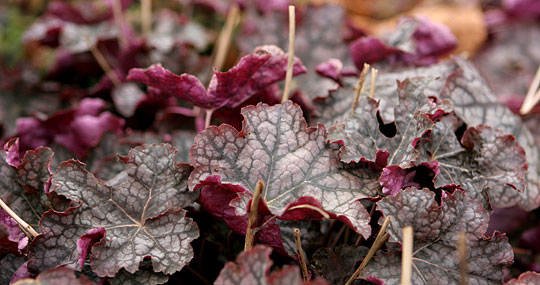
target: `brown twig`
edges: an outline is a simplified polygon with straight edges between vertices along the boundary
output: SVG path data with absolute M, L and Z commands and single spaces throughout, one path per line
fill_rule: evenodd
M 212 115 L 214 111 L 214 109 L 206 109 L 205 112 L 205 128 L 208 128 L 210 126 Z
M 391 216 L 387 216 L 373 243 L 371 247 L 359 266 L 354 273 L 349 279 L 346 283 L 346 285 L 350 285 L 359 275 L 368 263 L 378 249 L 385 243 L 389 236 L 386 232 L 388 226 L 391 221 Z
M 119 38 L 119 41 L 121 49 L 124 49 L 127 45 L 127 40 L 125 36 L 123 26 L 124 22 L 122 8 L 121 4 L 121 0 L 114 0 L 112 1 L 113 15 L 114 19 L 117 26 Z
M 288 58 L 286 74 L 285 83 L 282 99 L 281 101 L 282 103 L 288 100 L 292 78 L 293 68 L 294 63 L 295 29 L 295 7 L 292 5 L 289 6 L 289 37 Z
M 464 285 L 468 284 L 467 271 L 468 273 L 467 266 L 467 244 L 466 233 L 462 232 L 460 232 L 458 236 L 458 242 L 457 247 L 460 258 L 460 285 Z
M 304 281 L 307 282 L 309 277 L 307 269 L 307 265 L 304 253 L 303 252 L 301 242 L 300 231 L 298 228 L 294 228 L 294 232 L 296 248 L 297 253 L 299 257 L 300 261 L 301 268 Z
M 22 230 L 29 238 L 31 240 L 35 239 L 39 234 L 38 232 L 34 230 L 34 228 L 27 223 L 21 218 L 1 199 L 0 200 L 0 207 L 12 218 L 17 222 L 19 226 Z
M 530 112 L 532 109 L 540 99 L 540 90 L 538 90 L 538 89 L 540 85 L 540 66 L 539 66 L 533 80 L 530 85 L 527 93 L 525 98 L 519 111 L 521 115 L 524 115 Z
M 402 285 L 411 285 L 412 267 L 412 263 L 413 241 L 413 229 L 411 226 L 407 226 L 402 229 L 403 236 L 402 237 L 403 244 L 402 245 L 402 259 L 401 282 Z
M 376 78 L 378 74 L 378 70 L 374 68 L 372 68 L 371 71 L 371 76 L 370 89 L 369 98 L 373 99 L 374 98 L 374 94 L 376 85 Z
M 142 29 L 143 35 L 146 39 L 150 34 L 151 32 L 152 20 L 152 14 L 151 1 L 153 0 L 141 0 L 141 13 Z
M 262 181 L 258 181 L 256 185 L 250 208 L 248 224 L 246 231 L 245 245 L 244 250 L 245 251 L 251 250 L 253 246 L 254 236 L 254 231 L 255 225 L 257 221 L 258 215 L 258 208 L 262 192 L 264 188 L 264 184 Z
M 359 80 L 355 89 L 355 92 L 353 101 L 351 109 L 351 115 L 353 115 L 357 106 L 357 103 L 361 92 L 362 92 L 366 76 L 370 66 L 366 63 L 365 62 L 363 68 L 359 77 Z
M 219 35 L 217 42 L 217 48 L 216 55 L 214 59 L 214 66 L 219 72 L 222 69 L 228 52 L 232 37 L 233 32 L 236 25 L 238 21 L 239 15 L 239 9 L 237 5 L 233 5 L 227 15 L 227 17 L 223 28 Z
M 98 63 L 105 73 L 109 78 L 113 84 L 117 87 L 121 85 L 121 82 L 117 75 L 112 69 L 105 57 L 100 51 L 95 44 L 92 44 L 92 43 L 87 35 L 83 36 L 89 46 L 92 54 Z

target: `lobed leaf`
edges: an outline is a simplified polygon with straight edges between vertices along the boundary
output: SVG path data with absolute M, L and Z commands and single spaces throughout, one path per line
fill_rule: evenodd
M 260 104 L 241 109 L 245 120 L 242 133 L 227 125 L 211 126 L 197 136 L 191 151 L 191 163 L 195 168 L 189 179 L 190 189 L 197 189 L 204 185 L 222 185 L 232 191 L 246 194 L 250 196 L 258 180 L 264 181 L 265 186 L 262 196 L 272 214 L 279 216 L 289 215 L 287 219 L 303 219 L 307 216 L 307 211 L 297 210 L 286 214 L 295 205 L 308 204 L 319 208 L 347 222 L 357 231 L 366 237 L 371 233 L 368 224 L 369 216 L 358 200 L 377 196 L 378 172 L 365 163 L 344 164 L 339 158 L 338 145 L 327 143 L 326 132 L 323 125 L 313 128 L 308 128 L 300 108 L 288 100 L 282 104 L 271 106 Z M 237 208 L 238 217 L 246 212 L 246 207 Z
M 59 194 L 79 203 L 78 207 L 73 207 L 62 213 L 50 211 L 45 214 L 40 222 L 41 236 L 37 238 L 31 247 L 29 268 L 33 271 L 39 271 L 61 265 L 67 265 L 72 268 L 81 268 L 88 254 L 92 270 L 99 276 L 113 276 L 122 268 L 131 273 L 137 271 L 140 262 L 147 256 L 151 257 L 154 270 L 170 274 L 179 270 L 193 257 L 193 251 L 189 243 L 199 235 L 197 227 L 190 218 L 185 218 L 185 212 L 181 209 L 191 204 L 196 198 L 196 193 L 187 190 L 187 178 L 191 169 L 188 165 L 175 163 L 175 149 L 165 143 L 160 145 L 145 145 L 132 149 L 129 154 L 120 160 L 126 165 L 127 176 L 122 182 L 112 186 L 98 179 L 91 173 L 85 170 L 82 163 L 71 160 L 61 164 L 52 180 L 52 189 Z
M 394 109 L 396 133 L 390 135 L 382 132 L 383 124 L 380 118 L 376 101 L 365 96 L 361 97 L 358 102 L 358 106 L 352 115 L 346 116 L 343 124 L 338 124 L 329 130 L 329 138 L 333 141 L 341 141 L 344 145 L 340 151 L 343 162 L 360 161 L 366 161 L 376 162 L 383 167 L 394 164 L 402 166 L 407 166 L 419 156 L 415 148 L 417 141 L 433 128 L 434 124 L 431 118 L 439 114 L 451 111 L 451 103 L 444 101 L 438 104 L 429 100 L 424 94 L 424 89 L 428 84 L 422 79 L 408 80 L 398 83 L 398 94 L 400 103 Z
M 440 206 L 435 199 L 435 193 L 425 189 L 419 190 L 411 187 L 400 192 L 394 197 L 390 196 L 382 199 L 378 204 L 385 216 L 392 216 L 388 231 L 392 242 L 401 242 L 401 230 L 406 226 L 412 226 L 414 230 L 414 237 L 412 283 L 417 284 L 452 284 L 459 283 L 460 277 L 460 259 L 457 250 L 458 233 L 464 232 L 466 236 L 468 249 L 467 254 L 467 276 L 472 284 L 494 284 L 502 282 L 502 268 L 513 261 L 513 251 L 504 235 L 497 233 L 490 237 L 483 236 L 487 229 L 489 217 L 488 213 L 479 202 L 459 190 L 452 194 L 442 196 Z M 398 247 L 386 252 L 379 252 L 363 271 L 363 278 L 370 276 L 381 280 L 386 283 L 399 282 L 401 273 L 401 251 Z

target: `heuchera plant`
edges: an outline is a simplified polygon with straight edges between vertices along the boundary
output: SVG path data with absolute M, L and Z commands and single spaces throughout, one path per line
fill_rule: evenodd
M 443 58 L 458 45 L 451 30 L 422 16 L 400 18 L 394 31 L 381 38 L 350 28 L 342 7 L 334 5 L 297 5 L 296 48 L 286 53 L 288 25 L 285 11 L 290 1 L 181 1 L 182 12 L 159 8 L 153 15 L 134 24 L 130 1 L 105 1 L 66 3 L 54 1 L 25 33 L 25 44 L 55 54 L 52 66 L 40 66 L 43 77 L 24 87 L 1 78 L 8 73 L 16 83 L 25 83 L 35 70 L 25 68 L 18 77 L 0 68 L 0 82 L 10 95 L 0 97 L 1 132 L 0 173 L 0 284 L 399 284 L 408 275 L 412 284 L 502 284 L 540 283 L 539 274 L 520 269 L 540 269 L 536 262 L 517 258 L 520 272 L 509 271 L 515 256 L 525 251 L 539 252 L 540 226 L 528 225 L 515 237 L 498 215 L 502 210 L 522 217 L 540 206 L 540 150 L 536 139 L 524 122 L 496 98 L 472 63 L 459 57 Z M 228 34 L 238 56 L 230 51 L 224 69 L 210 66 L 210 42 Z M 34 101 L 58 93 L 48 108 L 7 108 L 18 105 L 18 92 Z M 521 14 L 521 5 L 505 3 L 509 17 Z M 282 85 L 292 84 L 292 92 L 281 99 Z M 226 22 L 223 31 L 217 30 L 210 18 Z M 65 75 L 84 65 L 79 78 Z M 215 53 L 219 53 L 224 41 L 219 39 Z M 243 13 L 243 20 L 234 17 L 235 13 Z M 369 70 L 367 62 L 378 68 Z

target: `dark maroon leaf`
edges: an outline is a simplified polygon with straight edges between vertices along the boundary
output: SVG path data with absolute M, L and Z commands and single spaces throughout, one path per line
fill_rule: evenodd
M 173 95 L 205 109 L 216 109 L 222 107 L 236 107 L 253 95 L 268 86 L 285 78 L 287 62 L 287 55 L 276 46 L 263 46 L 255 49 L 254 53 L 240 59 L 236 66 L 225 72 L 215 71 L 207 92 L 200 81 L 195 77 L 188 74 L 176 75 L 158 65 L 154 65 L 146 69 L 132 69 L 127 79 L 146 84 L 152 87 L 159 89 L 164 93 Z M 293 70 L 293 75 L 304 73 L 305 69 L 299 60 L 295 59 Z
M 55 285 L 59 284 L 82 285 L 92 285 L 93 283 L 88 279 L 84 276 L 77 277 L 74 270 L 64 267 L 60 267 L 58 268 L 54 268 L 41 273 L 34 279 L 23 279 L 16 282 L 15 284 L 20 285 Z
M 29 268 L 33 271 L 40 271 L 60 265 L 66 265 L 79 270 L 88 254 L 92 270 L 99 276 L 113 276 L 122 268 L 131 273 L 137 271 L 140 262 L 147 256 L 151 257 L 154 270 L 170 274 L 181 269 L 194 255 L 189 243 L 199 235 L 197 227 L 190 218 L 185 218 L 185 211 L 180 209 L 191 204 L 196 198 L 196 193 L 187 190 L 187 177 L 191 169 L 187 164 L 175 164 L 175 149 L 168 145 L 145 145 L 135 148 L 125 157 L 121 157 L 121 161 L 126 164 L 127 177 L 120 183 L 114 186 L 106 184 L 84 169 L 84 164 L 72 160 L 61 164 L 52 180 L 52 187 L 57 193 L 80 203 L 79 207 L 74 207 L 63 213 L 48 211 L 39 223 L 42 235 L 33 242 L 29 256 Z
M 190 159 L 195 169 L 191 175 L 189 184 L 191 189 L 196 189 L 204 185 L 222 185 L 231 191 L 250 196 L 258 180 L 262 181 L 266 184 L 262 196 L 271 213 L 286 219 L 305 219 L 311 210 L 300 209 L 287 213 L 294 206 L 307 204 L 321 209 L 348 223 L 358 232 L 367 237 L 370 233 L 368 213 L 358 200 L 377 196 L 378 172 L 369 169 L 367 163 L 345 164 L 340 161 L 338 154 L 338 145 L 327 143 L 326 132 L 323 125 L 313 128 L 308 128 L 300 108 L 292 102 L 288 101 L 271 107 L 265 104 L 247 107 L 242 110 L 245 121 L 243 131 L 239 132 L 228 125 L 217 127 L 211 126 L 197 136 L 191 151 Z M 236 215 L 240 216 L 246 213 L 246 207 L 237 208 Z
M 383 198 L 378 205 L 384 216 L 393 216 L 388 229 L 391 243 L 401 242 L 402 228 L 406 226 L 412 226 L 414 231 L 414 238 L 412 284 L 436 284 L 443 280 L 449 283 L 459 283 L 460 277 L 460 259 L 457 250 L 458 233 L 465 232 L 468 248 L 467 257 L 468 271 L 467 276 L 470 283 L 498 283 L 502 281 L 502 268 L 512 262 L 513 258 L 512 249 L 504 235 L 496 233 L 491 237 L 483 236 L 486 230 L 489 217 L 488 213 L 479 202 L 467 195 L 459 189 L 453 194 L 443 197 L 440 206 L 435 199 L 435 193 L 426 189 L 420 190 L 413 188 L 407 188 L 396 195 Z M 363 278 L 370 276 L 391 284 L 400 280 L 401 276 L 401 251 L 398 247 L 387 252 L 379 252 L 370 262 L 362 273 Z

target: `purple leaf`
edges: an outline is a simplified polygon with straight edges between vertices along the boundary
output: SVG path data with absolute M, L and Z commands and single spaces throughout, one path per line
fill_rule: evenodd
M 139 68 L 131 69 L 127 78 L 129 80 L 142 83 L 158 89 L 162 92 L 169 94 L 188 101 L 193 104 L 205 108 L 210 108 L 212 105 L 212 100 L 206 95 L 206 89 L 196 77 L 188 74 L 183 74 L 179 76 L 165 69 L 159 64 L 155 64 L 144 70 Z
M 489 218 L 487 211 L 483 209 L 481 204 L 460 190 L 441 199 L 441 205 L 435 201 L 435 194 L 427 189 L 419 190 L 411 187 L 400 192 L 394 197 L 385 197 L 377 204 L 385 216 L 393 216 L 388 229 L 391 243 L 401 242 L 402 228 L 406 226 L 412 226 L 414 230 L 414 237 L 412 283 L 417 284 L 436 284 L 443 280 L 452 283 L 459 283 L 460 277 L 460 259 L 457 250 L 458 233 L 465 232 L 468 246 L 467 258 L 468 268 L 467 275 L 470 283 L 496 283 L 501 282 L 503 277 L 502 272 L 503 266 L 510 264 L 513 259 L 513 251 L 504 235 L 497 233 L 491 237 L 484 236 Z M 389 247 L 393 248 L 388 252 L 379 252 L 370 262 L 362 273 L 363 278 L 371 276 L 390 284 L 400 281 L 401 269 L 401 251 L 399 247 Z
M 160 90 L 166 94 L 173 95 L 205 109 L 216 109 L 224 106 L 233 108 L 239 105 L 259 91 L 285 78 L 287 62 L 287 55 L 275 46 L 263 46 L 255 49 L 255 52 L 242 58 L 235 67 L 226 72 L 215 72 L 207 92 L 205 88 L 197 78 L 188 74 L 176 75 L 158 65 L 154 65 L 144 70 L 139 68 L 130 70 L 128 80 L 143 83 Z M 299 60 L 295 59 L 293 70 L 293 75 L 304 73 L 305 69 Z
M 208 95 L 219 100 L 224 100 L 227 107 L 234 108 L 238 106 L 259 91 L 285 78 L 288 56 L 282 50 L 275 46 L 262 46 L 255 48 L 254 54 L 242 58 L 238 64 L 226 72 L 216 72 L 210 83 L 208 90 Z M 307 71 L 298 58 L 295 58 L 293 65 L 293 76 L 305 73 Z
M 481 202 L 487 210 L 491 209 L 490 204 L 501 205 L 507 204 L 509 191 L 504 191 L 505 187 L 513 188 L 520 192 L 525 191 L 525 182 L 524 178 L 527 172 L 527 165 L 524 151 L 518 144 L 513 136 L 504 134 L 500 131 L 484 125 L 469 128 L 464 132 L 461 145 L 456 138 L 457 120 L 450 116 L 445 118 L 435 126 L 429 138 L 419 142 L 418 149 L 421 154 L 419 161 L 438 162 L 440 172 L 437 176 L 435 186 L 440 187 L 448 185 L 460 185 L 466 190 L 467 194 Z
M 393 54 L 402 53 L 402 51 L 396 48 L 387 45 L 381 40 L 376 37 L 372 36 L 365 36 L 367 37 L 362 37 L 354 41 L 349 47 L 351 56 L 356 66 L 361 69 L 365 62 L 366 63 L 371 64 L 386 59 L 389 55 Z
M 92 247 L 89 254 L 92 270 L 99 276 L 113 276 L 122 268 L 131 273 L 137 271 L 140 262 L 147 256 L 151 257 L 154 271 L 171 274 L 181 269 L 193 256 L 193 251 L 189 243 L 199 235 L 197 227 L 191 219 L 185 217 L 186 212 L 180 209 L 191 204 L 196 199 L 196 193 L 187 190 L 187 177 L 191 168 L 185 164 L 175 164 L 175 149 L 168 145 L 161 145 L 145 145 L 135 148 L 125 157 L 121 157 L 121 161 L 126 164 L 127 177 L 120 183 L 114 186 L 106 184 L 84 169 L 84 165 L 77 161 L 72 160 L 61 164 L 52 180 L 52 187 L 57 193 L 80 203 L 79 207 L 73 207 L 63 213 L 50 211 L 45 214 L 40 222 L 40 228 L 43 235 L 37 238 L 31 246 L 29 268 L 33 271 L 40 271 L 60 265 L 65 265 L 77 269 L 82 267 L 79 261 L 89 248 L 82 248 L 83 245 Z M 100 231 L 104 233 L 99 241 L 94 244 L 88 239 Z M 98 236 L 93 236 L 93 241 L 98 240 Z
M 37 226 L 39 220 L 41 216 L 45 211 L 50 209 L 53 204 L 55 207 L 64 208 L 54 201 L 54 195 L 46 193 L 47 188 L 51 174 L 49 168 L 53 154 L 50 148 L 37 148 L 36 150 L 28 151 L 19 164 L 15 168 L 6 162 L 6 152 L 0 149 L 0 172 L 3 176 L 0 180 L 0 197 L 15 213 L 32 226 Z
M 484 124 L 503 131 L 504 133 L 513 135 L 518 143 L 523 149 L 527 155 L 528 172 L 525 178 L 527 184 L 524 192 L 518 192 L 513 187 L 507 186 L 498 194 L 505 198 L 498 201 L 500 202 L 493 205 L 495 207 L 509 207 L 517 205 L 526 210 L 531 210 L 537 208 L 540 204 L 540 150 L 534 138 L 523 124 L 519 117 L 515 115 L 503 104 L 498 101 L 483 79 L 470 63 L 460 59 L 457 59 L 453 62 L 455 70 L 453 74 L 447 78 L 446 83 L 442 89 L 440 97 L 450 99 L 454 104 L 454 110 L 458 117 L 470 126 Z
M 17 135 L 20 139 L 21 151 L 25 151 L 31 149 L 41 146 L 48 146 L 54 144 L 58 144 L 65 147 L 79 157 L 84 157 L 92 147 L 98 145 L 103 135 L 107 132 L 111 132 L 122 133 L 123 120 L 107 112 L 103 112 L 107 104 L 101 99 L 86 98 L 82 100 L 78 107 L 60 111 L 48 118 L 42 119 L 35 117 L 21 118 L 17 120 Z
M 333 141 L 341 141 L 344 145 L 341 150 L 341 158 L 344 162 L 359 161 L 366 161 L 377 162 L 382 167 L 389 165 L 409 166 L 410 162 L 416 160 L 418 153 L 415 149 L 417 141 L 428 133 L 434 124 L 429 115 L 451 111 L 451 103 L 443 101 L 439 105 L 433 102 L 424 95 L 424 90 L 427 85 L 424 80 L 407 80 L 398 84 L 398 95 L 400 103 L 394 110 L 396 133 L 391 135 L 382 133 L 378 115 L 378 103 L 364 95 L 358 101 L 358 105 L 353 115 L 346 117 L 343 124 L 339 124 L 329 130 L 329 138 Z
M 28 242 L 28 238 L 26 236 L 19 227 L 18 223 L 9 216 L 4 210 L 0 210 L 0 256 L 4 256 L 9 253 L 17 253 L 25 248 Z
M 337 145 L 327 143 L 326 132 L 323 125 L 313 128 L 308 128 L 300 108 L 289 101 L 272 107 L 262 104 L 246 107 L 242 111 L 245 121 L 242 133 L 227 125 L 208 128 L 197 136 L 191 151 L 190 159 L 195 169 L 190 178 L 190 189 L 196 189 L 205 184 L 221 185 L 232 188 L 236 192 L 245 193 L 250 196 L 258 179 L 266 183 L 262 197 L 273 214 L 283 217 L 290 215 L 287 219 L 304 219 L 310 211 L 295 210 L 294 214 L 286 212 L 294 205 L 307 204 L 320 208 L 350 224 L 356 231 L 367 237 L 370 232 L 367 213 L 358 200 L 377 196 L 378 172 L 369 169 L 367 163 L 345 164 L 339 160 Z M 237 215 L 246 214 L 246 208 L 239 208 Z
M 386 60 L 392 64 L 397 64 L 423 66 L 432 64 L 437 62 L 439 58 L 451 52 L 457 45 L 457 40 L 450 30 L 445 26 L 441 24 L 433 22 L 427 18 L 422 16 L 417 16 L 413 17 L 405 17 L 399 20 L 396 30 L 386 36 L 384 40 L 380 40 L 372 36 L 358 39 L 350 45 L 350 49 L 351 55 L 357 68 L 361 69 L 364 63 L 373 63 Z

